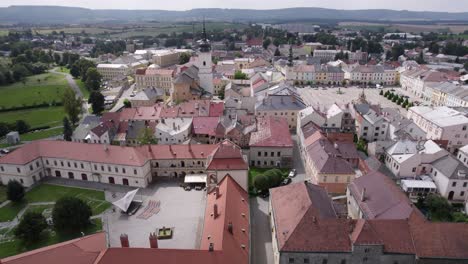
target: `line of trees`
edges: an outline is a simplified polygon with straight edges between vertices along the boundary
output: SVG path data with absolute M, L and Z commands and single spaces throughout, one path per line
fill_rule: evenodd
M 384 94 L 382 89 L 379 94 L 390 100 L 398 105 L 402 106 L 402 107 L 407 109 L 415 105 L 411 102 L 409 102 L 408 98 L 404 98 L 403 96 L 400 96 L 397 94 L 392 93 L 394 92 L 386 91 Z

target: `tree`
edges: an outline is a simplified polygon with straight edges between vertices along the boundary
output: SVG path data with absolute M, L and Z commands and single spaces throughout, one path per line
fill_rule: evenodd
M 239 80 L 247 80 L 248 78 L 247 79 L 247 74 L 246 74 L 241 71 L 236 71 L 234 77 L 234 79 Z
M 263 174 L 267 177 L 269 184 L 269 188 L 273 188 L 278 186 L 281 184 L 282 180 L 282 172 L 278 169 L 272 169 L 267 171 Z
M 58 65 L 60 65 L 61 61 L 61 58 L 59 54 L 58 53 L 54 53 L 53 55 L 55 63 Z
M 104 97 L 99 91 L 93 91 L 90 95 L 88 102 L 89 103 L 92 105 L 93 114 L 97 114 L 97 115 L 101 114 L 104 109 L 105 98 Z
M 47 228 L 47 224 L 46 220 L 42 214 L 36 212 L 28 211 L 22 218 L 20 222 L 14 232 L 15 236 L 21 239 L 27 243 L 31 243 L 39 240 L 41 233 Z
M 123 103 L 125 108 L 131 108 L 131 102 L 127 99 L 125 99 Z
M 391 59 L 394 61 L 398 61 L 399 57 L 404 54 L 404 49 L 402 45 L 395 45 L 392 47 L 391 54 Z
M 23 120 L 17 120 L 15 124 L 15 127 L 17 131 L 21 134 L 27 133 L 28 132 L 30 127 L 29 124 L 28 124 Z
M 262 174 L 258 175 L 254 178 L 254 186 L 257 190 L 264 191 L 269 189 L 269 182 L 266 176 Z
M 452 217 L 451 215 L 452 209 L 452 207 L 450 203 L 444 198 L 440 196 L 434 194 L 430 194 L 426 199 L 424 203 L 429 212 L 429 216 L 431 220 L 438 221 L 450 221 Z
M 281 56 L 281 54 L 279 50 L 279 48 L 276 48 L 274 55 L 275 56 Z
M 153 132 L 149 127 L 145 127 L 141 132 L 138 138 L 138 142 L 142 145 L 146 145 L 157 144 L 157 140 L 153 133 Z
M 424 61 L 424 56 L 423 51 L 421 51 L 417 59 L 416 60 L 417 63 L 420 64 L 426 64 L 425 59 Z
M 182 53 L 179 58 L 179 64 L 181 64 L 181 65 L 189 62 L 191 57 L 192 56 L 188 53 Z
M 65 90 L 63 97 L 63 101 L 64 109 L 70 120 L 72 124 L 75 124 L 78 120 L 79 115 L 81 111 L 81 99 L 76 97 L 75 92 L 71 89 L 69 88 Z
M 13 202 L 18 202 L 22 200 L 24 198 L 25 192 L 24 186 L 19 182 L 15 180 L 10 180 L 7 185 L 7 199 Z
M 64 117 L 63 122 L 63 132 L 64 138 L 66 141 L 70 141 L 72 140 L 72 136 L 73 132 L 71 125 L 68 118 L 66 117 Z
M 100 73 L 98 72 L 96 68 L 92 67 L 90 69 L 89 67 L 86 73 L 86 78 L 85 85 L 88 90 L 92 91 L 99 90 L 99 89 L 101 85 L 101 81 L 102 77 Z
M 271 46 L 271 42 L 272 43 L 270 38 L 266 38 L 263 42 L 263 48 L 266 49 L 267 49 L 270 44 Z
M 383 96 L 384 94 L 383 90 L 380 90 L 379 95 Z
M 55 204 L 52 213 L 52 217 L 55 229 L 61 232 L 66 232 L 73 233 L 81 231 L 89 225 L 92 212 L 90 206 L 82 200 L 76 197 L 63 197 L 58 200 Z
M 3 137 L 4 136 L 10 132 L 10 128 L 8 124 L 4 122 L 0 122 L 0 137 Z
M 80 75 L 80 70 L 77 64 L 76 63 L 72 65 L 70 69 L 70 73 L 74 78 L 78 78 Z

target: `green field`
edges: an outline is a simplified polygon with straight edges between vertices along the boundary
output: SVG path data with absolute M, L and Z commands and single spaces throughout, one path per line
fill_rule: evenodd
M 76 84 L 77 84 L 80 89 L 80 90 L 83 94 L 84 98 L 82 99 L 88 99 L 90 94 L 89 90 L 86 88 L 84 82 L 81 81 L 81 79 L 75 79 Z
M 48 73 L 38 75 L 27 77 L 25 83 L 19 82 L 9 85 L 0 87 L 0 107 L 5 108 L 18 107 L 46 103 L 61 102 L 64 89 L 69 87 L 64 75 Z
M 70 69 L 69 69 L 65 67 L 58 67 L 56 68 L 57 72 L 60 72 L 70 74 Z
M 86 189 L 44 184 L 42 184 L 35 187 L 30 191 L 26 193 L 24 201 L 18 204 L 10 203 L 0 209 L 0 222 L 11 221 L 28 203 L 47 202 L 54 202 L 63 197 L 68 196 L 72 196 L 77 197 L 87 202 L 90 206 L 94 215 L 100 214 L 110 207 L 110 203 L 105 200 L 104 192 L 95 190 Z
M 23 120 L 27 122 L 32 128 L 47 125 L 51 127 L 57 126 L 61 126 L 63 119 L 65 116 L 64 110 L 62 106 L 57 106 L 55 107 L 51 107 L 32 109 L 0 113 L 0 121 L 8 123 L 14 123 L 18 120 Z
M 31 132 L 21 135 L 21 140 L 24 141 L 30 141 L 42 139 L 60 135 L 63 134 L 63 128 L 61 127 L 57 128 L 43 130 L 36 132 Z
M 9 34 L 9 30 L 0 30 L 0 36 L 7 36 Z

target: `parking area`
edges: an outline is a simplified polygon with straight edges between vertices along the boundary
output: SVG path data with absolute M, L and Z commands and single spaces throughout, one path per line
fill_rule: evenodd
M 109 210 L 103 217 L 104 223 L 104 229 L 108 231 L 109 240 L 111 247 L 120 247 L 120 234 L 128 234 L 130 247 L 149 247 L 149 234 L 159 228 L 166 227 L 173 228 L 173 235 L 172 239 L 162 240 L 158 240 L 158 247 L 163 248 L 194 249 L 199 247 L 201 235 L 203 229 L 204 215 L 206 203 L 206 192 L 193 190 L 187 192 L 179 186 L 179 182 L 173 181 L 160 182 L 149 188 L 144 189 L 136 195 L 135 200 L 143 199 L 143 204 L 139 211 L 133 216 L 128 216 L 118 211 Z M 145 220 L 138 217 L 143 212 L 150 201 L 160 201 L 159 212 Z M 115 193 L 115 197 L 110 198 L 114 201 L 120 199 L 125 193 Z
M 328 107 L 335 103 L 342 105 L 350 103 L 354 100 L 357 100 L 363 89 L 355 87 L 349 87 L 343 88 L 299 88 L 298 90 L 302 98 L 307 105 L 318 107 L 321 109 Z M 365 94 L 368 101 L 373 104 L 379 104 L 384 107 L 400 108 L 401 114 L 406 115 L 406 110 L 379 94 L 381 90 L 385 91 L 393 89 L 395 93 L 408 96 L 410 101 L 414 101 L 419 100 L 410 93 L 398 87 L 391 87 L 383 89 L 369 88 L 364 89 Z

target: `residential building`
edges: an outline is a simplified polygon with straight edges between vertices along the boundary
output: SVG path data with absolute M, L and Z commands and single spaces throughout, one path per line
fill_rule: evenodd
M 414 212 L 406 219 L 348 219 L 338 218 L 335 207 L 324 188 L 307 182 L 301 182 L 277 188 L 270 189 L 270 220 L 272 233 L 273 263 L 278 264 L 303 263 L 347 263 L 356 264 L 367 263 L 402 264 L 425 263 L 464 263 L 468 257 L 468 243 L 464 238 L 468 233 L 465 223 L 450 223 L 430 222 L 424 219 L 419 212 Z
M 408 219 L 413 211 L 414 211 L 412 203 L 391 178 L 377 171 L 375 171 L 357 178 L 349 184 L 347 190 L 348 212 L 348 216 L 353 219 Z
M 190 139 L 191 132 L 192 128 L 192 118 L 167 118 L 165 119 L 161 119 L 161 122 L 156 125 L 155 136 L 159 144 L 171 145 L 174 144 L 182 144 Z
M 273 117 L 257 117 L 257 130 L 251 133 L 250 141 L 249 143 L 250 153 L 249 158 L 251 166 L 266 168 L 291 168 L 293 164 L 293 143 L 287 120 L 280 117 Z
M 141 90 L 147 88 L 158 88 L 163 89 L 166 95 L 169 95 L 173 87 L 174 77 L 174 69 L 162 69 L 157 67 L 153 64 L 146 68 L 141 68 L 136 70 L 135 79 L 136 90 Z
M 404 71 L 400 76 L 400 83 L 402 88 L 409 91 L 415 95 L 427 101 L 430 101 L 432 97 L 432 90 L 430 86 L 427 86 L 431 83 L 438 83 L 443 82 L 449 80 L 449 76 L 447 74 L 437 71 L 433 70 L 429 70 L 422 68 L 414 68 Z
M 137 93 L 136 95 L 130 98 L 131 106 L 134 107 L 140 107 L 145 106 L 150 107 L 154 105 L 158 102 L 160 102 L 164 101 L 165 94 L 164 90 L 160 88 L 156 88 L 152 87 L 153 88 L 146 88 Z
M 351 82 L 356 83 L 372 84 L 393 85 L 397 84 L 398 80 L 398 76 L 397 71 L 391 68 L 387 68 L 382 65 L 352 65 L 345 69 L 344 78 Z
M 444 106 L 440 107 L 436 107 L 416 106 L 409 109 L 407 114 L 407 118 L 413 120 L 417 126 L 427 133 L 427 139 L 438 140 L 444 140 L 448 141 L 447 150 L 450 152 L 454 153 L 461 147 L 468 144 L 468 133 L 467 129 L 468 125 L 468 117 L 462 112 Z
M 468 168 L 462 161 L 458 160 L 450 155 L 448 155 L 437 160 L 432 163 L 430 175 L 437 187 L 438 191 L 440 195 L 446 198 L 450 201 L 458 201 L 462 202 L 466 200 L 468 196 Z
M 427 174 L 431 167 L 431 163 L 440 158 L 448 155 L 448 152 L 441 148 L 433 140 L 421 141 L 401 140 L 396 142 L 385 150 L 384 158 L 386 167 L 398 178 L 415 178 L 418 176 Z
M 366 102 L 364 92 L 360 95 L 364 99 L 354 104 L 351 110 L 353 115 L 355 119 L 355 129 L 356 133 L 360 139 L 364 139 L 369 142 L 376 141 L 381 141 L 387 139 L 388 121 L 384 117 L 382 109 L 379 105 L 372 105 Z
M 111 80 L 115 78 L 117 78 L 121 76 L 126 76 L 130 74 L 131 72 L 131 68 L 130 68 L 125 64 L 98 64 L 97 66 L 97 70 L 100 74 L 104 80 Z
M 161 67 L 165 67 L 174 65 L 179 64 L 179 60 L 180 58 L 181 52 L 180 52 L 176 50 L 153 50 L 152 53 L 152 62 L 156 65 L 160 66 Z

